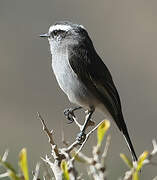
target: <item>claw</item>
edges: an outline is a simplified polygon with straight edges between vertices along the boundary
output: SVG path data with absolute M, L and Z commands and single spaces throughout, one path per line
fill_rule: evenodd
M 71 124 L 75 121 L 72 119 L 67 119 L 70 121 L 66 124 Z
M 73 110 L 70 108 L 69 109 L 65 109 L 64 112 L 65 117 L 71 122 L 68 122 L 68 124 L 74 123 L 72 122 L 74 121 L 73 117 L 75 117 Z

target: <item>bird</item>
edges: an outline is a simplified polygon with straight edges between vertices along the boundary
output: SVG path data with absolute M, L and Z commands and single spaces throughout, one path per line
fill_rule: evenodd
M 49 42 L 51 55 L 52 55 L 52 68 L 57 81 L 60 87 L 67 96 L 70 102 L 78 106 L 65 112 L 68 115 L 81 108 L 88 110 L 88 117 L 80 134 L 81 138 L 85 135 L 85 131 L 87 124 L 95 110 L 102 112 L 104 116 L 114 121 L 123 135 L 127 143 L 127 145 L 131 153 L 133 161 L 137 163 L 137 157 L 131 140 L 128 131 L 123 115 L 120 97 L 117 90 L 110 72 L 109 70 L 98 54 L 88 33 L 86 29 L 83 25 L 73 23 L 69 21 L 59 21 L 50 26 L 48 33 L 39 35 L 40 37 L 47 38 Z

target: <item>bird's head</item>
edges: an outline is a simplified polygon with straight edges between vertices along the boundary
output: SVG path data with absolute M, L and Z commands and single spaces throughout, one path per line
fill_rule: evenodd
M 82 25 L 74 24 L 70 22 L 66 21 L 59 21 L 61 22 L 56 22 L 54 25 L 50 26 L 48 33 L 44 34 L 41 34 L 40 37 L 47 38 L 48 38 L 51 47 L 52 46 L 57 45 L 57 46 L 77 44 L 88 36 L 88 34 L 86 30 Z

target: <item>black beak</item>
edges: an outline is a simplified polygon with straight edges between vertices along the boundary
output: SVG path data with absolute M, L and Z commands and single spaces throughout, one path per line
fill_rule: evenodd
M 45 38 L 47 38 L 51 36 L 47 33 L 43 34 L 41 34 L 40 37 Z

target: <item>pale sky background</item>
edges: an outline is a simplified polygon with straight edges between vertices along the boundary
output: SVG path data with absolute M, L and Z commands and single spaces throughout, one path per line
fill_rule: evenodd
M 135 148 L 138 155 L 145 150 L 152 150 L 152 139 L 157 137 L 157 42 L 157 1 L 153 0 L 145 1 L 147 0 L 101 0 L 97 1 L 85 0 L 24 0 L 1 0 L 0 3 L 0 124 L 0 155 L 4 152 L 7 147 L 10 151 L 8 159 L 13 164 L 17 163 L 18 153 L 23 147 L 27 147 L 30 167 L 30 172 L 32 171 L 40 157 L 50 153 L 50 148 L 45 135 L 41 130 L 41 125 L 36 119 L 36 112 L 39 111 L 47 121 L 48 126 L 53 129 L 56 142 L 61 146 L 61 127 L 63 123 L 66 138 L 71 142 L 74 140 L 78 131 L 74 124 L 68 125 L 62 113 L 65 108 L 70 107 L 69 101 L 59 88 L 53 75 L 51 69 L 51 56 L 49 50 L 49 46 L 47 41 L 39 38 L 39 34 L 43 33 L 48 31 L 49 26 L 58 20 L 68 20 L 82 24 L 86 27 L 93 41 L 95 47 L 98 53 L 110 70 L 120 95 L 125 119 Z M 108 175 L 110 180 L 114 180 L 124 173 L 127 168 L 118 155 L 122 152 L 130 156 L 125 141 L 113 123 L 109 133 L 112 137 L 111 145 L 109 151 L 109 156 L 107 160 Z M 149 166 L 142 171 L 141 175 L 143 180 L 148 180 L 157 175 L 156 167 Z M 95 141 L 95 134 L 90 139 L 84 151 L 91 152 L 91 148 Z M 93 116 L 96 122 L 101 121 L 103 117 L 98 115 Z

